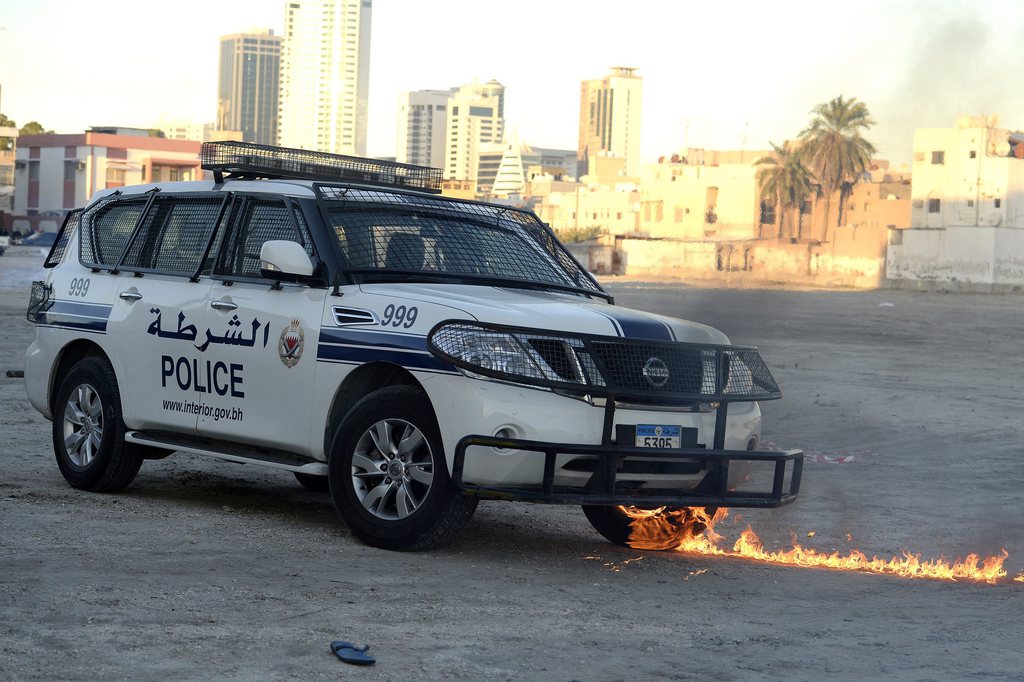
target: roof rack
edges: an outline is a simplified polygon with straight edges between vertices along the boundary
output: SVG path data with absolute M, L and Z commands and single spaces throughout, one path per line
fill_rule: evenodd
M 225 174 L 237 179 L 282 178 L 343 182 L 410 189 L 441 194 L 442 170 L 436 168 L 301 149 L 279 147 L 234 141 L 203 142 L 200 154 L 202 168 L 213 172 L 216 183 L 223 182 Z

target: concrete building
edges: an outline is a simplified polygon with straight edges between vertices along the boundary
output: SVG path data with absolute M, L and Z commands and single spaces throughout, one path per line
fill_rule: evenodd
M 78 134 L 51 134 L 20 137 L 16 150 L 14 212 L 16 218 L 48 215 L 61 215 L 68 210 L 83 205 L 97 190 L 150 182 L 195 180 L 200 178 L 199 142 L 172 140 L 146 135 L 144 130 L 128 135 L 129 129 L 118 129 L 122 134 L 91 131 Z
M 720 151 L 690 149 L 684 152 L 645 167 L 642 181 L 640 231 L 652 237 L 696 240 L 710 238 L 757 238 L 760 219 L 761 202 L 757 186 L 755 161 L 768 153 L 755 150 Z
M 222 131 L 241 131 L 243 141 L 271 145 L 277 143 L 280 66 L 282 37 L 274 35 L 271 29 L 229 35 L 220 37 L 220 48 L 216 129 Z
M 421 90 L 402 93 L 399 99 L 399 113 L 396 158 L 399 162 L 438 168 L 445 168 L 445 158 L 448 106 L 452 94 L 452 90 Z
M 366 155 L 366 139 L 372 0 L 289 0 L 286 5 L 285 24 L 281 55 L 278 142 L 283 146 L 362 156 Z
M 581 176 L 589 172 L 589 159 L 602 152 L 623 157 L 626 161 L 625 166 L 626 175 L 636 177 L 641 174 L 640 143 L 642 81 L 636 73 L 637 69 L 626 67 L 613 67 L 610 74 L 600 79 L 586 80 L 581 82 L 578 150 L 577 148 L 578 170 L 577 175 Z
M 216 123 L 199 123 L 183 119 L 175 119 L 161 118 L 154 127 L 163 133 L 166 139 L 197 141 L 209 141 L 213 133 Z
M 15 150 L 19 133 L 17 127 L 0 127 L 0 213 L 9 213 L 13 211 L 15 184 Z M 4 228 L 3 221 L 0 221 L 0 228 Z
M 1024 134 L 1000 127 L 996 116 L 961 116 L 953 129 L 917 129 L 914 141 L 911 223 L 909 229 L 891 231 L 885 272 L 890 280 L 909 286 L 952 285 L 968 289 L 1024 286 Z
M 577 152 L 573 150 L 533 147 L 535 154 L 539 156 L 539 168 L 531 164 L 526 164 L 526 173 L 528 178 L 538 174 L 549 174 L 558 178 L 577 178 Z
M 494 79 L 484 84 L 472 83 L 453 90 L 449 103 L 446 131 L 445 162 L 445 177 L 449 179 L 475 179 L 478 175 L 480 154 L 483 145 L 502 142 L 504 134 L 504 86 Z

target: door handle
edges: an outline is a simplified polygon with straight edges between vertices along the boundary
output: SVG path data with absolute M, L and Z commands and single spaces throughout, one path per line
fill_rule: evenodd
M 142 294 L 137 292 L 129 291 L 125 291 L 127 292 L 122 292 L 118 295 L 121 299 L 134 302 L 143 298 Z
M 211 307 L 220 310 L 235 310 L 238 306 L 232 302 L 228 301 L 220 300 L 215 300 L 210 303 Z

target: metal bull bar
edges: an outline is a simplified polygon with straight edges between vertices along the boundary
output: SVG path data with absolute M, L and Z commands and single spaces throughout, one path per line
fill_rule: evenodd
M 628 447 L 613 445 L 583 445 L 507 439 L 477 435 L 463 437 L 456 446 L 452 476 L 457 488 L 464 493 L 487 498 L 559 504 L 670 506 L 701 506 L 769 508 L 782 506 L 794 501 L 798 496 L 803 464 L 803 452 L 799 450 L 775 451 L 754 451 L 694 448 L 663 449 Z M 463 478 L 467 449 L 473 446 L 540 452 L 544 454 L 544 474 L 541 486 L 488 486 L 466 483 Z M 691 490 L 681 490 L 677 493 L 647 495 L 633 491 L 616 492 L 616 479 L 620 464 L 633 457 L 690 461 L 708 472 L 701 483 Z M 730 463 L 741 462 L 774 462 L 772 491 L 729 491 L 728 484 Z M 554 488 L 555 458 L 560 454 L 594 456 L 599 457 L 599 464 L 584 487 Z M 789 485 L 785 487 L 787 466 L 791 461 Z

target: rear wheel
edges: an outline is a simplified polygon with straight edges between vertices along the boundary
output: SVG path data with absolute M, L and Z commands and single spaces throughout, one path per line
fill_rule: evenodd
M 128 486 L 137 474 L 144 458 L 142 449 L 124 441 L 126 429 L 122 419 L 121 403 L 115 374 L 108 361 L 98 357 L 88 357 L 76 363 L 66 375 L 57 390 L 52 430 L 54 451 L 58 466 L 66 481 L 73 487 L 94 492 L 118 492 Z
M 645 512 L 662 519 L 668 519 L 671 526 L 668 538 L 663 549 L 669 549 L 678 545 L 678 540 L 701 533 L 707 528 L 707 524 L 695 516 L 691 508 L 665 508 L 659 513 L 652 509 L 635 508 L 637 513 L 631 515 L 618 506 L 581 505 L 584 513 L 594 529 L 611 542 L 621 546 L 628 546 L 633 527 L 633 522 Z M 717 510 L 713 508 L 703 508 L 708 517 L 712 518 Z
M 408 386 L 393 386 L 380 389 L 366 396 L 353 407 L 339 425 L 330 450 L 329 467 L 330 491 L 337 511 L 361 540 L 373 546 L 395 550 L 423 550 L 442 546 L 453 540 L 475 510 L 477 500 L 460 493 L 451 481 L 438 427 L 427 397 L 420 389 Z

